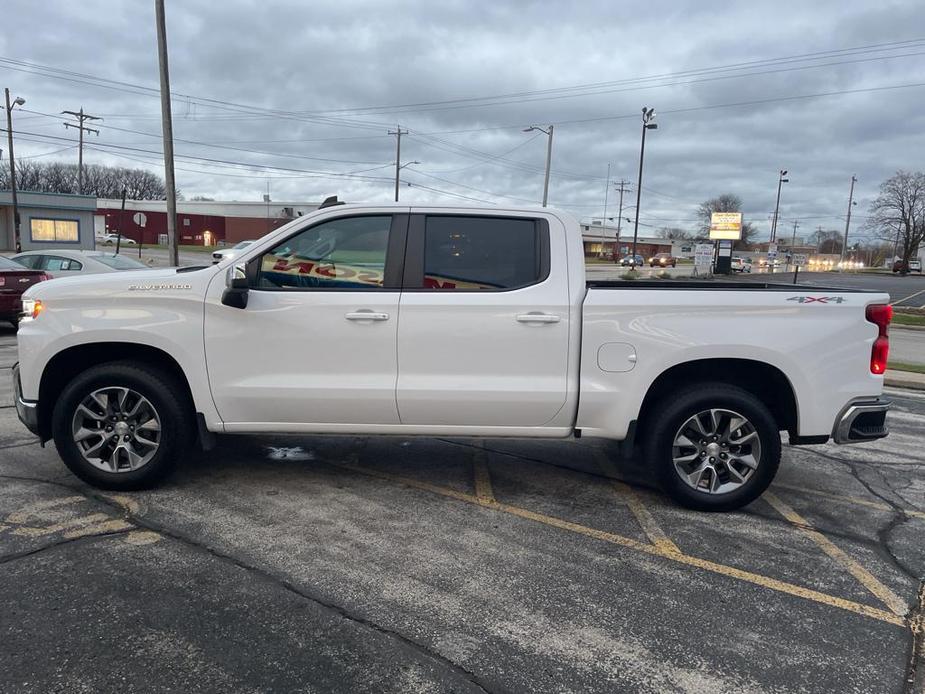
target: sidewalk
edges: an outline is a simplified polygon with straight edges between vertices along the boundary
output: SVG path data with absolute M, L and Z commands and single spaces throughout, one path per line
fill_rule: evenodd
M 884 375 L 885 378 L 884 383 L 888 386 L 913 389 L 918 390 L 925 390 L 925 374 L 887 369 Z

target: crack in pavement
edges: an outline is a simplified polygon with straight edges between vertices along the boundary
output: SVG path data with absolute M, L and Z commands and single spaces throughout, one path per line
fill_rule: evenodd
M 481 691 L 490 694 L 490 690 L 475 674 L 425 644 L 420 643 L 397 631 L 390 629 L 310 592 L 271 571 L 249 563 L 228 553 L 194 539 L 154 521 L 139 518 L 119 504 L 104 496 L 91 493 L 89 497 L 101 503 L 124 511 L 126 519 L 140 527 L 158 533 L 206 553 L 222 561 L 230 563 L 250 573 L 279 586 L 305 600 L 312 602 L 342 618 L 398 641 L 405 646 L 431 660 L 437 665 L 450 670 L 476 687 Z
M 917 598 L 917 602 L 910 614 L 910 626 L 913 636 L 910 646 L 904 694 L 915 694 L 915 690 L 925 691 L 925 669 L 920 668 L 925 662 L 925 579 L 920 584 Z
M 136 529 L 132 527 L 116 530 L 97 533 L 84 534 L 76 537 L 67 538 L 32 549 L 0 556 L 0 565 L 4 565 L 11 562 L 29 557 L 67 545 L 89 539 L 109 537 L 123 535 Z

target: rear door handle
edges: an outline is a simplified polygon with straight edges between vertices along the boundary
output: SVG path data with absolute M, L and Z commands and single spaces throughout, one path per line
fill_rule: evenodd
M 529 323 L 556 323 L 560 321 L 560 316 L 551 314 L 539 313 L 529 313 L 525 314 L 520 314 L 515 317 L 518 322 Z
M 366 320 L 371 321 L 385 321 L 389 319 L 389 313 L 375 312 L 368 310 L 360 310 L 358 311 L 345 314 L 345 319 L 353 321 L 362 321 Z

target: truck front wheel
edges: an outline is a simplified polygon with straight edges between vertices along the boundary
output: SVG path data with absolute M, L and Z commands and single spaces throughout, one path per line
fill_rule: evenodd
M 57 401 L 52 414 L 53 437 L 60 456 L 71 471 L 87 483 L 103 489 L 130 490 L 151 487 L 168 475 L 184 455 L 192 440 L 192 410 L 187 393 L 169 373 L 151 366 L 121 362 L 94 366 L 73 379 L 64 389 Z
M 766 406 L 752 394 L 735 386 L 723 384 L 702 384 L 674 394 L 649 412 L 655 420 L 650 428 L 646 446 L 647 459 L 655 465 L 662 487 L 674 499 L 683 505 L 700 510 L 722 511 L 740 508 L 759 497 L 771 483 L 779 466 L 781 451 L 780 433 L 774 418 Z

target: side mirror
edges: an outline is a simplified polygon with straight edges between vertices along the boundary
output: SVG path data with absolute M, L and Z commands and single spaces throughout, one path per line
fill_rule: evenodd
M 248 302 L 249 284 L 246 265 L 243 263 L 236 263 L 228 269 L 226 277 L 226 288 L 223 293 L 222 298 L 222 304 L 231 307 L 241 309 L 246 308 Z

